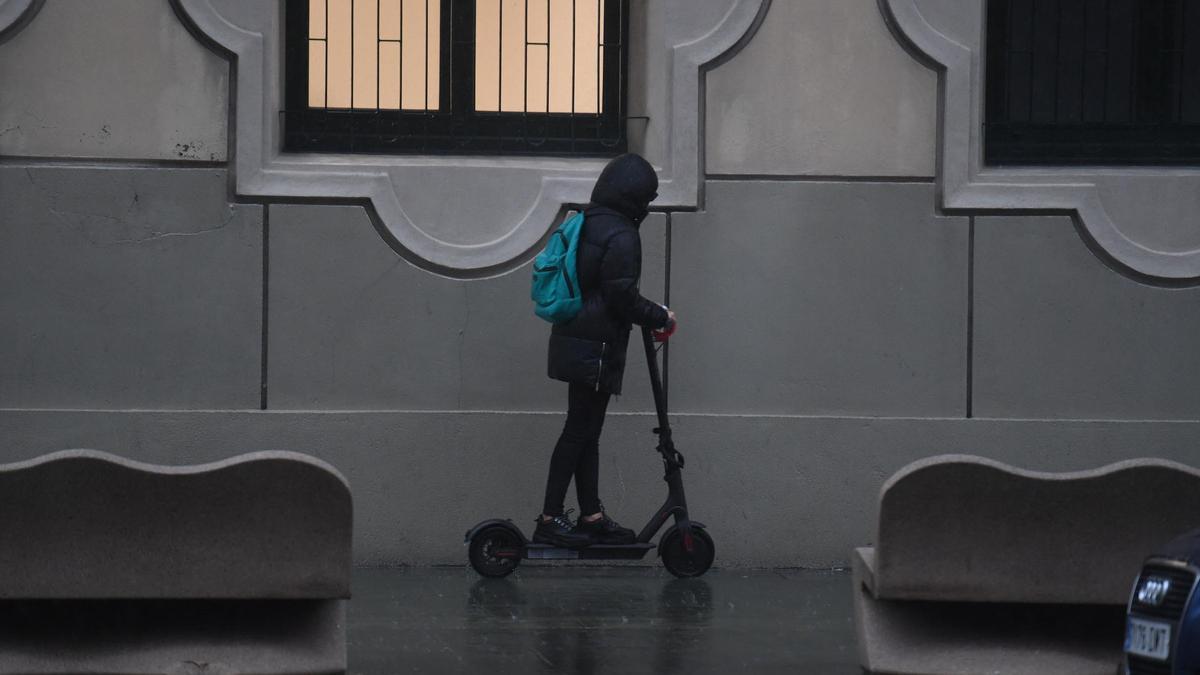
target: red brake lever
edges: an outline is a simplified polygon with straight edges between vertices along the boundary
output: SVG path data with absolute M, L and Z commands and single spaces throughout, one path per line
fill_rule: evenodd
M 652 337 L 655 342 L 666 342 L 675 332 L 678 326 L 678 321 L 671 321 L 668 326 L 662 329 L 652 331 Z

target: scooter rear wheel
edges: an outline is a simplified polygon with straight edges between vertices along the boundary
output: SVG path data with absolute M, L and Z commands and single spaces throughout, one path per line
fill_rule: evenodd
M 482 576 L 493 578 L 505 577 L 515 571 L 521 560 L 520 552 L 524 544 L 521 538 L 508 527 L 493 525 L 477 532 L 471 539 L 469 546 L 469 561 L 473 569 Z M 497 556 L 497 550 L 516 551 L 518 555 Z
M 695 526 L 691 527 L 692 537 L 692 550 L 687 552 L 681 532 L 673 526 L 660 538 L 659 549 L 665 568 L 674 575 L 681 578 L 701 576 L 711 568 L 715 555 L 715 547 L 712 539 L 705 529 Z

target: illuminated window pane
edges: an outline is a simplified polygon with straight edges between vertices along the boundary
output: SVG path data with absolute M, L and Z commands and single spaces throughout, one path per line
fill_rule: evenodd
M 309 0 L 308 46 L 309 50 L 308 106 L 318 108 L 412 110 L 440 110 L 441 0 Z
M 628 49 L 625 38 L 631 0 L 285 0 L 283 147 L 286 152 L 346 152 L 447 154 L 614 155 L 625 151 L 625 77 Z
M 475 110 L 489 112 L 569 113 L 598 114 L 603 113 L 603 49 L 604 21 L 602 0 L 476 0 L 475 87 Z

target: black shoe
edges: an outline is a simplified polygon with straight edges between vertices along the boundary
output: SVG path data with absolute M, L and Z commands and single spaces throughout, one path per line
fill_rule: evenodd
M 533 542 L 567 548 L 577 548 L 589 545 L 592 541 L 589 536 L 578 533 L 568 516 L 571 511 L 569 510 L 564 514 L 559 514 L 547 521 L 539 515 L 533 537 Z
M 593 544 L 633 544 L 636 540 L 636 536 L 633 530 L 621 526 L 602 511 L 599 519 L 590 522 L 581 517 L 578 521 L 575 530 L 579 533 L 587 535 Z

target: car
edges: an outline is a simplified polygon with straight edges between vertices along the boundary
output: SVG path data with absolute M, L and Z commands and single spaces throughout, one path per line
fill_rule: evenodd
M 1159 552 L 1146 559 L 1135 583 L 1128 603 L 1123 671 L 1125 675 L 1191 675 L 1200 671 L 1200 603 L 1195 596 L 1197 581 L 1200 577 L 1200 528 L 1174 539 Z

